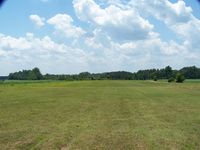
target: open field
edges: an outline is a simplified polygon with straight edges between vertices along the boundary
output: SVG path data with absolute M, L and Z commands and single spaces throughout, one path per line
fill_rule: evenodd
M 0 149 L 4 150 L 9 149 L 60 149 L 64 150 L 71 149 L 104 149 L 108 150 L 137 149 L 200 149 L 200 80 L 197 81 L 191 80 L 185 83 L 181 84 L 163 82 L 143 81 L 95 81 L 53 82 L 41 82 L 34 83 L 24 82 L 20 83 L 16 82 L 7 82 L 0 85 Z

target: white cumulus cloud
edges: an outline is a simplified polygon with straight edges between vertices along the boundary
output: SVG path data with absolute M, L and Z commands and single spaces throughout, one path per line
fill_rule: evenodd
M 58 14 L 48 20 L 47 22 L 52 25 L 53 25 L 56 30 L 62 33 L 67 37 L 79 38 L 80 37 L 84 34 L 85 34 L 85 31 L 81 28 L 73 25 L 73 21 L 72 17 L 66 14 Z
M 30 15 L 29 17 L 32 22 L 38 27 L 41 27 L 45 25 L 44 20 L 45 22 L 45 18 L 43 18 L 37 15 Z
M 89 52 L 85 52 L 85 51 L 79 48 L 69 46 L 63 43 L 58 43 L 52 40 L 49 36 L 45 36 L 41 38 L 36 37 L 31 33 L 27 33 L 26 37 L 13 37 L 1 34 L 0 35 L 0 63 L 8 67 L 1 68 L 0 73 L 7 73 L 19 70 L 33 67 L 38 66 L 43 72 L 54 73 L 71 73 L 83 71 L 88 70 L 88 65 L 90 60 L 93 56 L 93 54 Z M 61 65 L 63 67 L 57 67 Z
M 79 22 L 77 22 L 69 15 L 65 13 L 61 14 L 56 14 L 46 21 L 49 25 L 53 26 L 56 34 L 56 38 L 47 32 L 47 36 L 38 37 L 32 33 L 27 33 L 27 36 L 14 37 L 0 33 L 0 62 L 4 67 L 0 71 L 1 72 L 7 73 L 37 66 L 44 72 L 55 73 L 76 73 L 84 71 L 97 72 L 102 72 L 118 70 L 137 71 L 137 69 L 157 68 L 169 65 L 176 68 L 191 65 L 200 65 L 200 47 L 199 43 L 200 39 L 200 20 L 194 16 L 191 7 L 187 6 L 183 0 L 172 2 L 168 0 L 73 0 L 73 6 Z M 158 32 L 157 27 L 160 23 L 165 26 L 163 29 L 165 29 L 177 37 L 165 40 L 161 35 L 167 32 Z M 46 20 L 36 15 L 31 15 L 30 18 L 38 27 L 44 26 Z M 64 35 L 64 39 L 59 37 Z M 84 25 L 88 25 L 86 29 Z
M 182 44 L 189 49 L 194 51 L 195 49 L 199 49 L 200 47 L 198 43 L 199 43 L 200 37 L 200 20 L 194 16 L 192 12 L 192 8 L 188 6 L 186 6 L 186 3 L 182 0 L 178 0 L 177 2 L 173 3 L 168 0 L 151 0 L 153 1 L 145 0 L 131 0 L 128 4 L 139 9 L 141 13 L 145 12 L 145 13 L 150 15 L 152 18 L 152 16 L 161 21 L 165 23 L 168 28 L 172 30 L 178 37 L 182 39 L 183 43 Z
M 133 9 L 123 9 L 117 6 L 113 5 L 109 5 L 109 6 L 105 8 L 101 8 L 95 1 L 91 0 L 74 0 L 73 2 L 74 8 L 78 17 L 82 20 L 93 24 L 98 28 L 102 30 L 102 32 L 106 32 L 109 36 L 115 40 L 121 41 L 140 40 L 146 39 L 151 37 L 153 34 L 153 25 L 149 23 L 149 21 L 143 18 Z

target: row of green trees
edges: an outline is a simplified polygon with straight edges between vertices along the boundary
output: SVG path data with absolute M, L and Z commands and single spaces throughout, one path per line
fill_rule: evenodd
M 0 76 L 0 81 L 2 81 L 8 79 L 8 77 L 6 76 Z
M 43 78 L 43 76 L 40 71 L 39 68 L 35 68 L 31 70 L 25 70 L 13 73 L 10 73 L 8 77 L 8 79 L 13 80 L 42 80 Z
M 133 78 L 133 73 L 129 72 L 121 71 L 117 72 L 113 72 L 103 73 L 95 73 L 97 74 L 87 72 L 83 72 L 79 74 L 71 75 L 59 75 L 47 74 L 43 76 L 43 79 L 52 80 L 52 79 L 55 80 L 132 80 Z
M 168 82 L 172 82 L 177 81 L 175 82 L 180 83 L 184 82 L 185 78 L 183 74 L 179 73 L 177 73 L 175 79 L 174 77 L 170 77 L 168 80 Z
M 123 71 L 114 72 L 100 73 L 95 73 L 83 72 L 79 74 L 69 75 L 58 75 L 50 74 L 42 75 L 39 69 L 35 68 L 31 70 L 25 70 L 9 74 L 8 79 L 13 80 L 151 80 L 168 79 L 169 82 L 176 80 L 176 82 L 178 78 L 185 79 L 200 79 L 200 68 L 194 67 L 196 66 L 189 67 L 185 67 L 180 70 L 174 70 L 169 66 L 166 67 L 162 69 L 158 69 L 138 70 L 140 71 L 134 73 Z

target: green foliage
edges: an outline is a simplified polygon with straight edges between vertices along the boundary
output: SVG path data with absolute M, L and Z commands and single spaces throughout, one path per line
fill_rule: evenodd
M 9 80 L 42 80 L 43 78 L 43 77 L 39 69 L 37 68 L 35 68 L 31 70 L 25 70 L 13 73 L 10 73 L 8 77 Z
M 174 82 L 175 80 L 176 79 L 172 77 L 168 79 L 169 84 L 170 82 Z
M 0 76 L 0 81 L 3 81 L 8 79 L 8 77 L 6 76 Z
M 158 80 L 157 77 L 158 76 L 154 76 L 153 80 L 156 81 Z
M 53 80 L 69 80 L 67 81 L 76 80 L 132 80 L 133 78 L 133 73 L 129 72 L 121 71 L 117 72 L 115 72 L 101 73 L 94 74 L 94 73 L 92 74 L 88 72 L 83 72 L 77 75 L 53 75 L 47 74 L 43 76 L 44 79 Z
M 43 77 L 39 69 L 40 68 L 35 68 L 31 71 L 32 77 L 32 79 L 37 80 L 42 80 L 43 78 Z
M 176 82 L 179 83 L 183 83 L 185 79 L 184 75 L 180 73 L 177 73 L 176 78 Z
M 196 66 L 190 67 L 186 67 L 178 71 L 179 70 L 174 70 L 169 66 L 166 67 L 162 69 L 156 69 L 138 70 L 140 71 L 134 73 L 130 72 L 122 71 L 111 72 L 99 73 L 95 73 L 83 72 L 79 74 L 68 75 L 64 74 L 60 75 L 50 74 L 43 75 L 41 74 L 39 69 L 37 68 L 32 69 L 34 70 L 25 70 L 13 73 L 10 73 L 9 78 L 11 80 L 43 80 L 41 79 L 48 80 L 65 80 L 69 81 L 76 80 L 154 80 L 156 81 L 160 79 L 169 79 L 173 77 L 176 78 L 176 74 L 179 72 L 185 76 L 185 78 L 190 79 L 200 79 L 200 68 L 194 67 Z M 2 77 L 2 80 L 6 78 L 7 77 Z
M 78 75 L 80 80 L 90 80 L 91 78 L 91 74 L 88 72 L 83 72 Z
M 171 67 L 169 66 L 168 65 L 165 69 L 165 76 L 168 80 L 171 76 L 172 78 L 173 71 Z
M 198 68 L 194 66 L 190 67 L 186 67 L 182 68 L 179 72 L 183 74 L 185 78 L 190 79 L 200 79 L 200 68 Z

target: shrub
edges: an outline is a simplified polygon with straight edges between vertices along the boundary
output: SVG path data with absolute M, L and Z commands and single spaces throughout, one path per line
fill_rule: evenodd
M 176 80 L 172 77 L 168 79 L 169 84 L 170 82 L 174 82 Z
M 180 73 L 177 73 L 176 78 L 176 82 L 179 83 L 183 83 L 185 79 L 184 75 Z
M 154 76 L 153 80 L 156 81 L 158 80 L 157 77 L 158 76 Z

